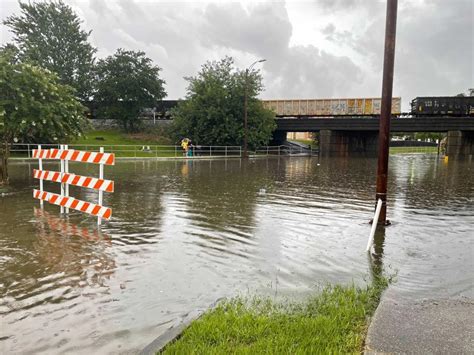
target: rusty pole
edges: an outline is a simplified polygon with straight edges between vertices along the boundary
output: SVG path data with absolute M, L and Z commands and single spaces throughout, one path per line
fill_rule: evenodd
M 379 198 L 383 202 L 378 224 L 387 224 L 386 216 L 387 204 L 387 188 L 388 166 L 389 147 L 390 137 L 390 124 L 392 100 L 393 77 L 396 34 L 397 6 L 398 0 L 387 0 L 384 58 L 382 92 L 381 111 L 379 127 L 378 164 L 377 169 L 376 192 L 376 202 Z

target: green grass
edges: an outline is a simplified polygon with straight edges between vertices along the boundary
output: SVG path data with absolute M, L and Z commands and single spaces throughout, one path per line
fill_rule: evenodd
M 388 285 L 385 280 L 376 285 L 365 288 L 335 286 L 325 288 L 322 293 L 302 303 L 276 303 L 267 299 L 235 299 L 222 303 L 191 324 L 176 341 L 170 344 L 162 352 L 168 354 L 296 354 L 323 353 L 360 353 L 363 349 L 369 318 L 376 309 L 383 289 Z
M 419 153 L 423 153 L 436 154 L 439 148 L 435 147 L 411 147 L 407 146 L 409 147 L 390 147 L 390 154 L 398 154 Z
M 100 130 L 96 131 L 90 131 L 85 134 L 85 136 L 78 138 L 70 144 L 87 144 L 96 145 L 100 144 L 109 145 L 153 145 L 151 144 L 160 145 L 167 145 L 171 144 L 169 141 L 159 137 L 155 137 L 151 134 L 131 134 L 119 131 L 120 130 Z
M 87 132 L 85 136 L 78 139 L 69 144 L 70 148 L 85 150 L 97 150 L 99 146 L 104 146 L 106 152 L 114 152 L 117 157 L 166 157 L 181 156 L 182 152 L 178 149 L 175 153 L 175 149 L 169 146 L 174 144 L 168 139 L 151 133 L 143 133 L 131 134 L 115 130 L 98 130 Z M 142 151 L 143 146 L 150 147 L 150 151 Z

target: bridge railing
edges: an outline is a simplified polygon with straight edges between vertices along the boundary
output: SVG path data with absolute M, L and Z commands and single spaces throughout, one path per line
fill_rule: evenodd
M 317 155 L 320 150 L 309 147 L 302 147 L 294 146 L 281 145 L 277 146 L 263 146 L 256 149 L 253 153 L 258 156 L 263 155 L 276 155 L 280 156 L 280 155 L 284 156 L 299 155 Z
M 69 149 L 89 151 L 99 151 L 100 147 L 103 147 L 105 152 L 110 153 L 115 153 L 116 157 L 121 158 L 175 158 L 184 156 L 184 152 L 181 146 L 177 145 L 124 145 L 116 144 L 112 145 L 100 144 L 69 144 Z M 250 151 L 250 155 L 261 156 L 280 156 L 303 155 L 314 155 L 318 153 L 318 149 L 280 145 L 278 146 L 263 146 Z M 197 145 L 193 147 L 193 157 L 242 157 L 243 150 L 241 146 L 209 146 Z M 10 151 L 11 157 L 24 158 L 32 158 L 32 151 L 37 148 L 37 144 L 29 144 L 15 143 L 10 146 Z M 42 149 L 59 148 L 60 144 L 42 144 Z
M 100 144 L 69 144 L 69 149 L 89 151 L 99 151 L 100 147 L 103 147 L 105 152 L 110 153 L 115 153 L 116 157 L 121 158 L 164 158 L 183 157 L 185 153 L 180 145 L 124 145 L 116 144 L 112 145 Z M 197 145 L 192 148 L 193 156 L 198 157 L 242 157 L 242 148 L 239 146 L 209 146 Z M 37 148 L 37 144 L 26 144 L 16 143 L 10 145 L 10 153 L 12 157 L 32 158 L 32 150 Z M 42 144 L 42 149 L 59 148 L 60 144 Z

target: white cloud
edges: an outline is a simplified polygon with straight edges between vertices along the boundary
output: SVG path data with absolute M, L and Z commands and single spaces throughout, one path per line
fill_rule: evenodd
M 237 65 L 244 68 L 256 59 L 267 58 L 262 67 L 266 88 L 261 97 L 291 98 L 380 96 L 385 12 L 385 1 L 371 0 L 333 0 L 270 2 L 186 1 L 168 2 L 164 1 L 118 0 L 107 1 L 93 0 L 66 0 L 83 20 L 84 29 L 92 29 L 91 42 L 99 48 L 98 57 L 110 55 L 119 47 L 145 51 L 163 70 L 162 75 L 166 81 L 169 98 L 183 97 L 187 84 L 183 77 L 195 75 L 204 61 L 223 58 L 227 54 L 234 57 Z M 455 94 L 473 86 L 473 31 L 474 3 L 470 0 L 400 0 L 399 5 L 394 94 L 402 96 L 405 109 L 412 97 L 424 95 L 445 95 Z M 17 1 L 3 0 L 0 7 L 3 18 L 18 11 Z M 3 43 L 10 41 L 12 36 L 2 24 L 1 34 Z

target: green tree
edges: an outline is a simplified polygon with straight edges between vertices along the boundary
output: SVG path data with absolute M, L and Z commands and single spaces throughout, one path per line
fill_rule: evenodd
M 266 144 L 271 138 L 272 133 L 276 126 L 273 112 L 264 108 L 262 102 L 255 97 L 263 90 L 262 77 L 257 70 L 250 71 L 247 76 L 245 71 L 234 69 L 234 61 L 230 56 L 218 61 L 208 62 L 202 66 L 201 71 L 194 77 L 186 78 L 189 83 L 186 100 L 182 101 L 173 112 L 174 119 L 173 123 L 175 132 L 178 137 L 189 137 L 198 144 L 215 145 L 241 145 L 244 137 L 244 104 L 245 88 L 247 85 L 248 101 L 248 145 L 253 148 Z
M 8 184 L 8 161 L 10 144 L 18 142 L 38 142 L 45 143 L 65 140 L 81 134 L 88 125 L 84 115 L 84 108 L 74 95 L 74 89 L 69 86 L 60 84 L 56 74 L 44 69 L 25 63 L 15 63 L 11 53 L 1 50 L 0 56 L 0 184 Z
M 160 67 L 154 66 L 151 59 L 145 56 L 145 53 L 140 51 L 127 51 L 119 48 L 114 55 L 99 61 L 96 69 L 97 77 L 97 91 L 95 99 L 99 108 L 97 113 L 104 118 L 115 118 L 121 120 L 125 130 L 134 131 L 139 127 L 139 112 L 145 108 L 155 107 L 157 104 L 166 94 L 164 87 L 165 82 L 159 76 Z
M 75 88 L 77 96 L 83 101 L 88 101 L 93 91 L 93 75 L 94 55 L 96 51 L 88 41 L 89 33 L 81 29 L 81 21 L 70 7 L 60 0 L 31 3 L 18 2 L 22 13 L 8 17 L 2 22 L 14 33 L 14 41 L 19 50 L 21 60 L 27 61 L 56 73 L 59 77 L 62 84 L 66 84 Z

